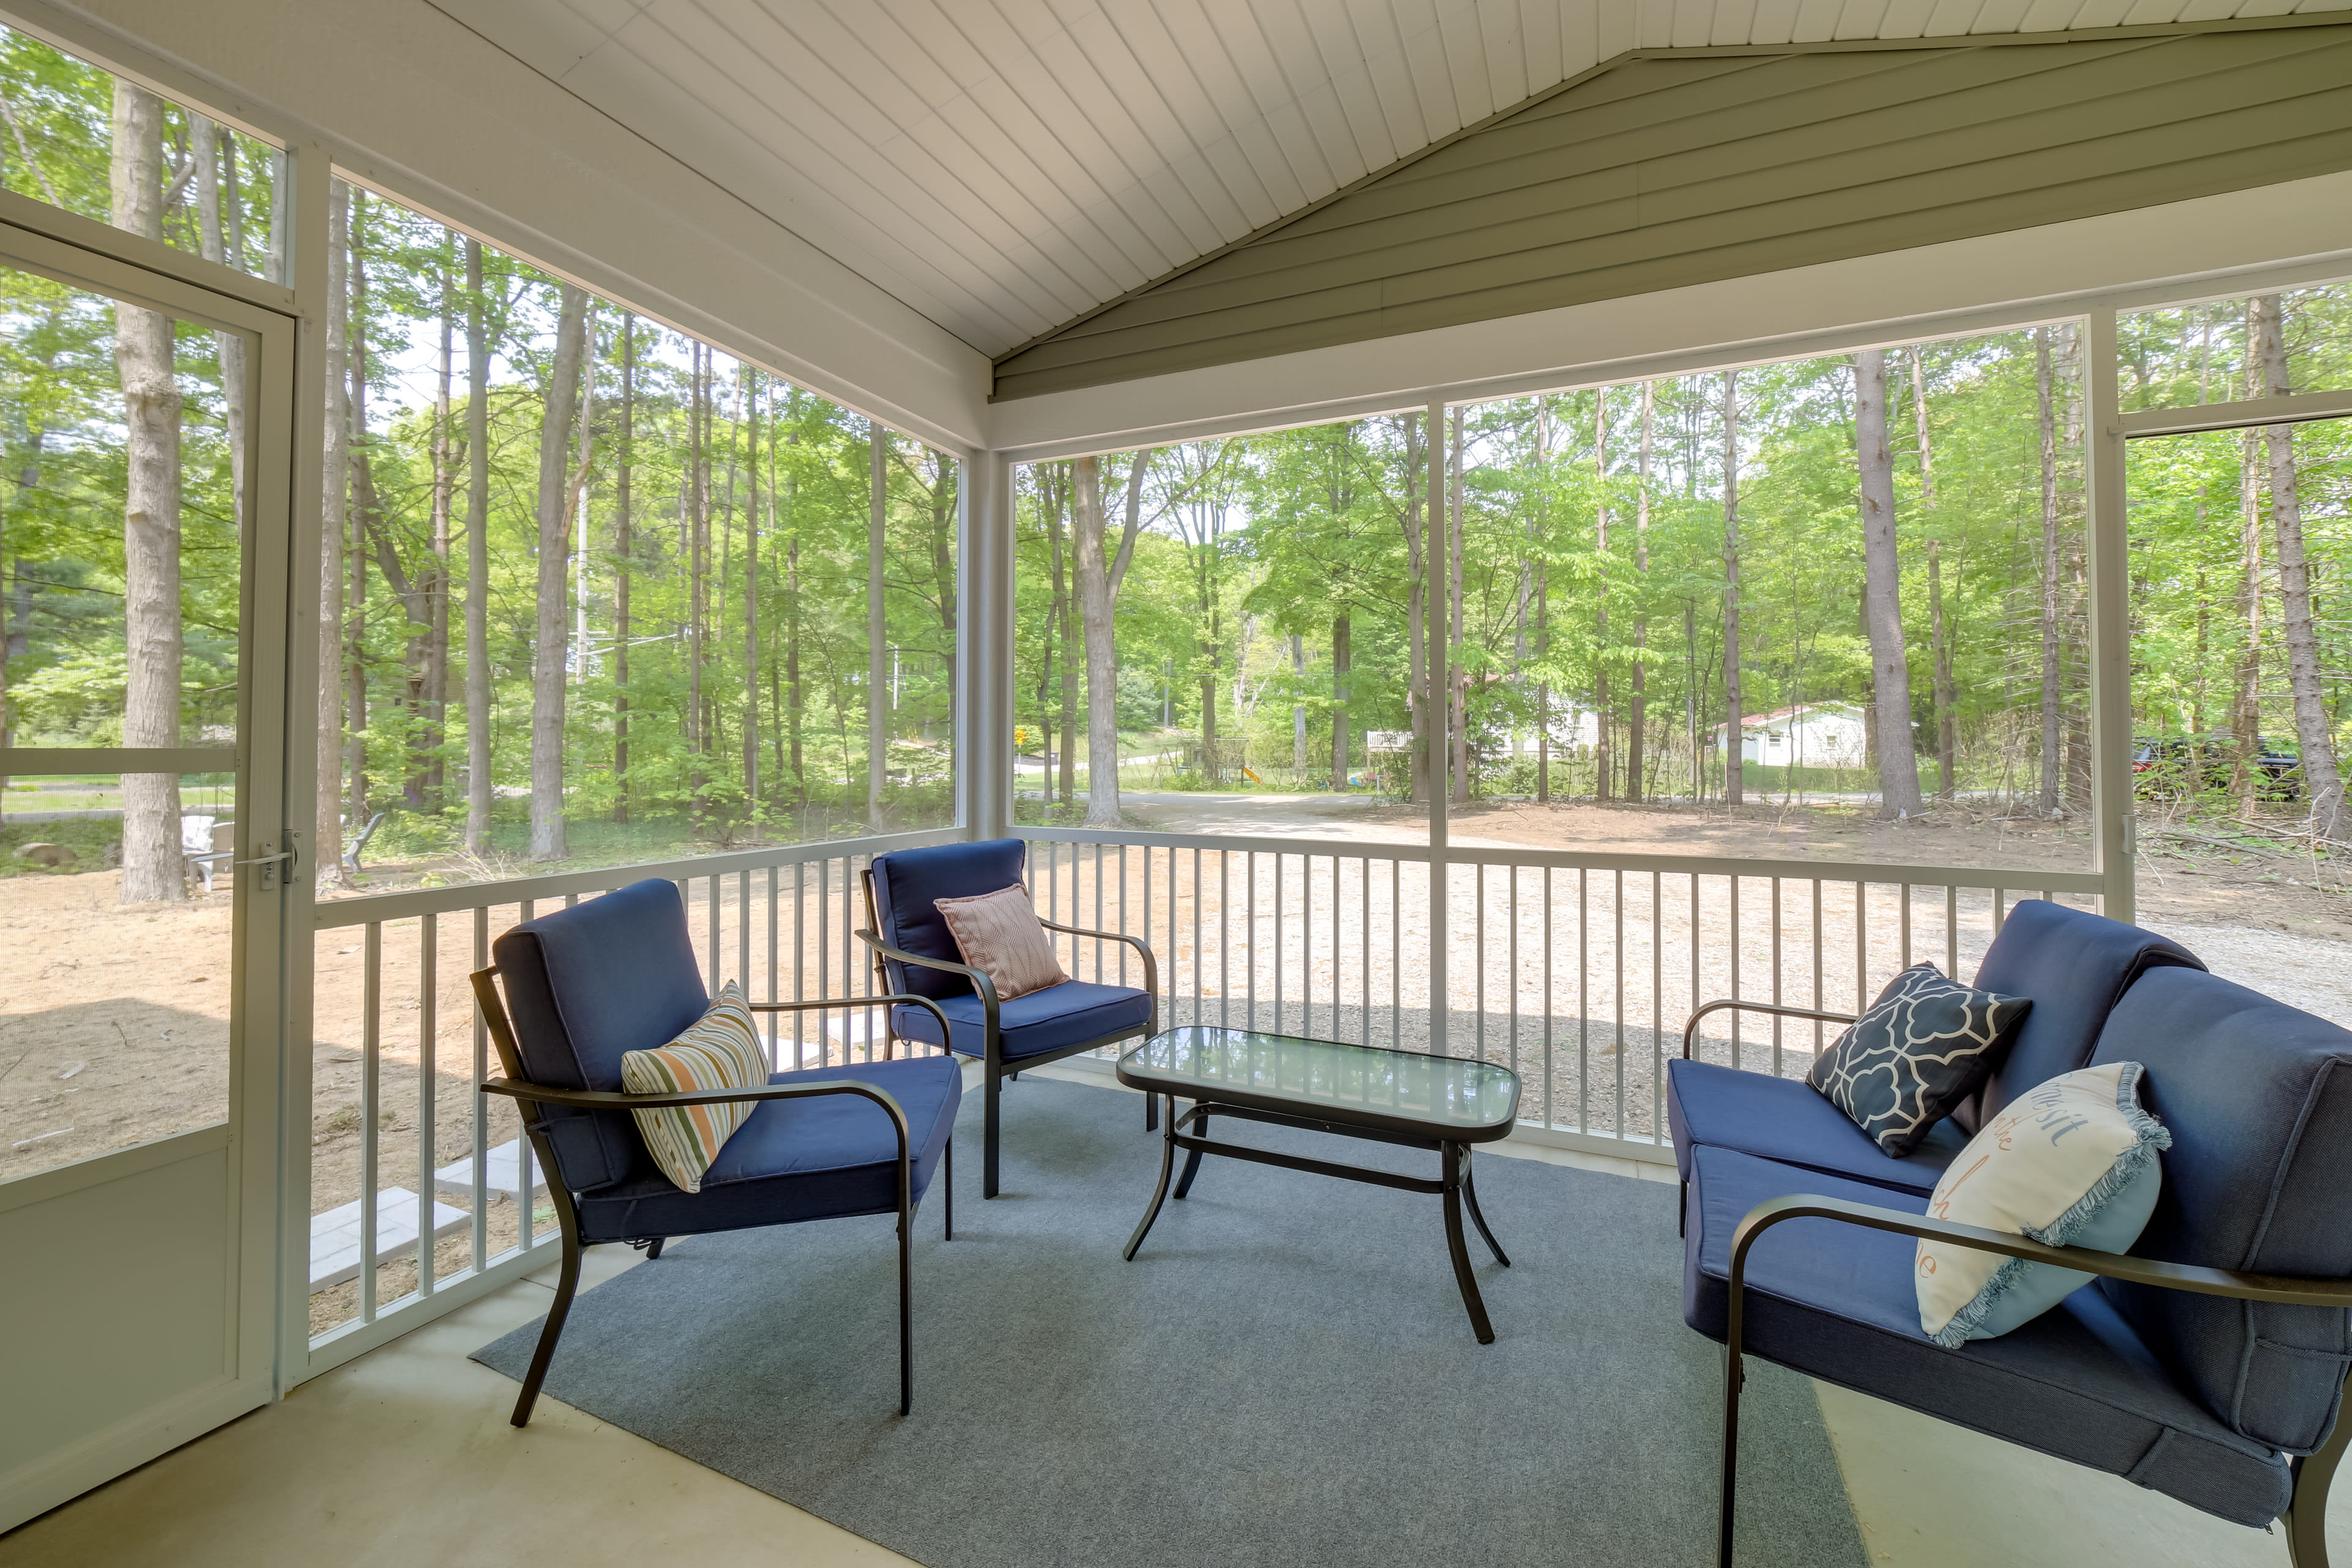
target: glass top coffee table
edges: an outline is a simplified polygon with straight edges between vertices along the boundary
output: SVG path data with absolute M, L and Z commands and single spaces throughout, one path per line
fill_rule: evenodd
M 1468 1258 L 1461 1218 L 1464 1206 L 1498 1263 L 1510 1264 L 1479 1210 L 1470 1163 L 1473 1145 L 1507 1137 L 1516 1119 L 1521 1084 L 1514 1071 L 1487 1062 L 1198 1025 L 1163 1032 L 1121 1056 L 1117 1070 L 1120 1082 L 1169 1100 L 1161 1170 L 1154 1194 L 1123 1256 L 1132 1260 L 1167 1199 L 1177 1150 L 1188 1155 L 1173 1195 L 1184 1199 L 1206 1153 L 1441 1196 L 1453 1269 L 1478 1342 L 1490 1344 L 1495 1338 Z M 1214 1115 L 1440 1152 L 1441 1174 L 1433 1180 L 1212 1141 L 1204 1135 Z M 1174 1108 L 1178 1099 L 1193 1102 L 1180 1119 Z

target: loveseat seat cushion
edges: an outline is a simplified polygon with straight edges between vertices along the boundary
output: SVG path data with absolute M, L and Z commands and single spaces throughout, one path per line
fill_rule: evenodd
M 1078 981 L 1069 981 L 999 1004 L 1000 1059 L 1011 1062 L 1053 1052 L 1130 1029 L 1142 1030 L 1151 1016 L 1151 996 L 1140 989 Z M 948 1044 L 954 1052 L 977 1057 L 985 1055 L 985 1006 L 976 994 L 943 999 L 938 1004 L 950 1021 L 951 1041 L 940 1041 L 938 1020 L 925 1008 L 903 1005 L 897 1009 L 896 1026 L 900 1037 L 932 1045 Z
M 1698 1143 L 1735 1150 L 1922 1196 L 1932 1191 L 1946 1167 L 1966 1143 L 1966 1137 L 1947 1120 L 1935 1125 L 1910 1155 L 1891 1158 L 1832 1101 L 1802 1079 L 1782 1079 L 1697 1060 L 1675 1058 L 1668 1061 L 1667 1107 L 1679 1172 L 1688 1181 L 1692 1149 Z
M 2157 969 L 2177 967 L 2201 972 L 2205 965 L 2182 945 L 2138 927 L 2040 900 L 2026 900 L 2012 906 L 1980 964 L 1974 984 L 1979 989 L 2032 999 L 2033 1005 L 1980 1089 L 1953 1113 L 1961 1131 L 1972 1133 L 2018 1095 L 2088 1063 L 2110 1012 L 2142 975 Z
M 2276 1275 L 2341 1278 L 2352 1272 L 2352 1032 L 2201 971 L 2168 969 L 2144 975 L 2112 1013 L 2093 1060 L 2142 1062 L 2141 1103 L 2172 1132 L 2160 1199 L 2133 1254 L 2176 1262 Z M 2144 1338 L 2226 1425 L 2250 1437 L 2295 1452 L 2309 1451 L 2331 1430 L 2352 1350 L 2352 1324 L 2344 1310 L 2249 1302 L 2108 1282 L 2102 1286 Z
M 1759 1238 L 1748 1256 L 1742 1348 L 1805 1373 L 2061 1458 L 2113 1473 L 2242 1525 L 2264 1526 L 2287 1506 L 2293 1479 L 2282 1455 L 2230 1429 L 2175 1382 L 2104 1294 L 2088 1287 L 2010 1334 L 1946 1351 L 1923 1335 L 1913 1279 L 1913 1238 L 1816 1218 L 1781 1222 Z M 1771 1198 L 1806 1193 L 1919 1215 L 1926 1199 L 1702 1144 L 1695 1152 L 1685 1240 L 1685 1320 L 1718 1342 L 1727 1338 L 1729 1256 L 1733 1232 L 1748 1211 Z
M 584 1195 L 578 1202 L 583 1241 L 591 1243 L 720 1231 L 861 1214 L 896 1212 L 898 1141 L 887 1110 L 868 1099 L 845 1094 L 761 1102 L 720 1151 L 703 1176 L 700 1193 L 687 1194 L 656 1170 Z M 913 1198 L 919 1199 L 929 1185 L 951 1131 L 961 1094 L 961 1068 L 953 1058 L 934 1056 L 776 1073 L 769 1080 L 780 1084 L 853 1079 L 880 1088 L 897 1100 L 908 1123 Z

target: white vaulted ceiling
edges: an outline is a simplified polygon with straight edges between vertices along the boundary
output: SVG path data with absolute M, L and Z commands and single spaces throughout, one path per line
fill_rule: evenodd
M 2349 0 L 433 0 L 444 11 L 992 357 L 1627 49 L 2056 31 L 2352 8 Z

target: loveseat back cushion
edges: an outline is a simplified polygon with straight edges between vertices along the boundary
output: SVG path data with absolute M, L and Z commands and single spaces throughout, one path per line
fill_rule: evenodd
M 1978 989 L 2032 999 L 2033 1005 L 1980 1089 L 1951 1113 L 1963 1131 L 1973 1133 L 2019 1094 L 2088 1064 L 2110 1010 L 2142 974 L 2158 967 L 2205 968 L 2198 957 L 2178 943 L 2140 928 L 2041 900 L 2026 900 L 2011 907 L 1973 980 Z
M 872 862 L 872 888 L 877 934 L 885 944 L 919 956 L 961 964 L 964 961 L 952 933 L 935 906 L 940 898 L 965 898 L 990 893 L 1023 882 L 1026 842 L 1014 837 L 896 851 L 877 857 Z M 892 991 L 937 999 L 972 994 L 971 982 L 959 973 L 885 960 L 886 977 Z
M 667 880 L 646 879 L 520 924 L 496 939 L 492 952 L 503 978 L 524 1079 L 553 1088 L 612 1091 L 623 1089 L 623 1057 L 627 1051 L 662 1047 L 697 1021 L 709 1005 L 677 888 Z M 655 1169 L 628 1113 L 545 1107 L 560 1180 L 572 1192 L 587 1190 Z
M 2171 1131 L 2160 1196 L 2133 1254 L 2161 1260 L 2274 1275 L 2340 1278 L 2352 1272 L 2352 1032 L 2204 972 L 2166 967 L 2142 976 L 2111 1014 L 2093 1061 L 2140 1060 L 2145 1067 L 2140 1102 Z M 2291 1452 L 2309 1452 L 2331 1431 L 2352 1348 L 2352 1315 L 2342 1310 L 2251 1302 L 2104 1280 L 2100 1284 L 2158 1356 L 2232 1431 Z

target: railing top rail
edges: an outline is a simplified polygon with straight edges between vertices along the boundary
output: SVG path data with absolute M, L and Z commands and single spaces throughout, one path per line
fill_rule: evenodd
M 1416 862 L 1429 861 L 1432 851 L 1427 845 L 1360 841 L 1348 839 L 1221 834 L 1188 834 L 1023 826 L 1012 829 L 1017 837 L 1033 841 L 1150 846 L 1155 847 L 1192 848 L 1280 853 L 1323 852 L 1351 858 L 1363 858 Z
M 1454 845 L 1444 852 L 1448 863 L 1749 877 L 1832 882 L 1857 882 L 2095 895 L 2105 890 L 2105 879 L 2096 872 L 1819 860 L 1776 859 Z M 1423 862 L 1433 859 L 1430 846 L 1324 838 L 1160 833 L 1145 831 L 1021 826 L 1014 833 L 1030 840 L 1313 855 Z
M 665 861 L 628 865 L 518 879 L 499 879 L 318 902 L 314 907 L 313 929 L 328 930 L 572 895 L 608 891 L 635 881 L 654 879 L 675 880 L 928 846 L 961 838 L 961 829 L 943 828 L 784 846 L 776 846 Z

